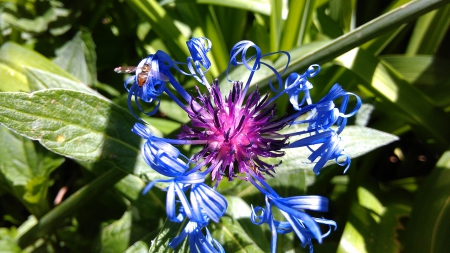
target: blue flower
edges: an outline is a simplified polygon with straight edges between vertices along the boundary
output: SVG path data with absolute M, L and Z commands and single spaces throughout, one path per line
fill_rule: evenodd
M 309 245 L 310 252 L 313 252 L 312 243 L 312 239 L 316 239 L 320 244 L 324 237 L 328 236 L 331 231 L 331 226 L 336 227 L 335 221 L 318 218 L 313 218 L 304 211 L 307 210 L 322 212 L 328 211 L 328 199 L 320 196 L 298 196 L 283 198 L 278 195 L 268 184 L 256 177 L 248 178 L 254 186 L 266 196 L 266 208 L 258 207 L 252 208 L 251 220 L 254 224 L 259 225 L 267 223 L 272 233 L 271 250 L 272 253 L 276 252 L 277 238 L 277 234 L 286 234 L 294 231 L 302 243 L 303 248 Z M 279 221 L 274 218 L 272 211 L 273 208 L 277 208 L 287 221 Z M 319 224 L 324 224 L 330 227 L 327 233 L 322 233 Z
M 139 109 L 143 111 L 138 101 L 156 102 L 156 108 L 144 114 L 152 115 L 159 109 L 159 96 L 165 93 L 183 109 L 192 121 L 182 126 L 176 140 L 154 136 L 141 122 L 131 130 L 146 140 L 142 148 L 143 158 L 150 167 L 168 179 L 154 180 L 145 187 L 144 194 L 157 183 L 167 183 L 166 211 L 169 220 L 176 222 L 188 221 L 187 227 L 169 245 L 176 248 L 187 236 L 192 252 L 224 252 L 220 244 L 211 237 L 206 227 L 210 220 L 218 223 L 227 208 L 227 201 L 215 189 L 205 184 L 205 176 L 210 175 L 216 186 L 223 179 L 233 180 L 239 178 L 250 182 L 266 196 L 266 208 L 257 207 L 252 210 L 252 221 L 256 224 L 267 223 L 272 231 L 272 252 L 276 250 L 277 235 L 295 232 L 303 246 L 309 245 L 312 251 L 312 238 L 320 242 L 330 231 L 323 234 L 318 224 L 336 227 L 334 221 L 310 217 L 305 210 L 326 212 L 329 200 L 319 196 L 280 197 L 265 181 L 266 176 L 274 176 L 287 149 L 306 147 L 312 152 L 308 159 L 315 165 L 313 170 L 317 175 L 330 159 L 349 169 L 350 157 L 345 153 L 343 143 L 339 135 L 347 124 L 347 118 L 353 116 L 362 104 L 359 97 L 342 89 L 338 84 L 334 85 L 328 94 L 315 104 L 308 91 L 314 87 L 309 80 L 320 72 L 320 65 L 311 65 L 304 74 L 291 73 L 283 83 L 282 75 L 286 70 L 291 58 L 287 52 L 262 54 L 260 48 L 251 41 L 240 41 L 231 49 L 229 65 L 226 73 L 231 85 L 230 94 L 223 94 L 217 79 L 210 83 L 205 76 L 212 64 L 207 55 L 213 44 L 207 38 L 194 38 L 186 43 L 190 54 L 185 63 L 173 61 L 167 54 L 161 51 L 142 60 L 136 69 L 136 74 L 126 80 L 125 85 L 129 91 L 128 106 L 133 115 L 142 122 L 141 118 L 132 111 L 132 96 Z M 249 91 L 255 72 L 265 67 L 274 73 L 274 77 L 269 80 L 269 87 L 274 95 L 261 94 L 258 88 Z M 206 87 L 206 93 L 197 88 L 197 95 L 191 96 L 176 79 L 171 71 L 176 71 L 193 78 Z M 286 66 L 281 73 L 264 61 L 265 57 L 278 53 L 287 57 Z M 292 109 L 289 114 L 279 117 L 276 111 L 276 101 L 283 95 L 288 96 Z M 240 67 L 248 70 L 250 74 L 247 80 L 230 80 L 228 73 L 232 67 Z M 201 149 L 191 157 L 184 156 L 174 145 L 201 145 Z M 277 221 L 271 212 L 276 207 L 284 217 L 286 221 Z M 356 106 L 348 112 L 347 107 L 352 96 L 356 98 Z M 288 127 L 301 124 L 307 126 L 300 131 Z M 277 158 L 280 162 L 268 162 L 266 158 Z M 167 83 L 173 87 L 167 88 Z

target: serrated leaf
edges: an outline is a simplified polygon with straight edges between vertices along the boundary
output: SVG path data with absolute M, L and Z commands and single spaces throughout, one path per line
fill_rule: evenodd
M 75 35 L 73 39 L 69 41 L 56 51 L 57 58 L 53 59 L 53 63 L 54 63 L 67 71 L 77 78 L 83 83 L 91 85 L 97 82 L 95 62 L 96 60 L 95 50 L 95 46 L 89 33 L 83 30 L 81 30 Z
M 53 90 L 38 91 L 30 94 L 24 93 L 0 93 L 0 122 L 9 128 L 30 139 L 37 140 L 44 146 L 54 152 L 83 162 L 100 164 L 102 163 L 116 166 L 129 173 L 133 173 L 137 175 L 144 175 L 151 179 L 159 175 L 148 167 L 140 156 L 140 137 L 130 132 L 136 120 L 127 111 L 107 100 L 93 95 L 71 90 Z

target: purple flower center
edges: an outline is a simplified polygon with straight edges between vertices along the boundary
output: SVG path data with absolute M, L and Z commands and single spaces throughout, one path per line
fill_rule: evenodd
M 273 176 L 274 169 L 279 163 L 274 165 L 264 162 L 262 158 L 281 157 L 285 153 L 279 150 L 287 145 L 287 138 L 277 132 L 286 126 L 286 121 L 276 115 L 275 104 L 269 102 L 267 93 L 263 98 L 257 89 L 246 98 L 240 82 L 235 82 L 228 97 L 223 98 L 216 79 L 210 90 L 210 94 L 199 94 L 196 100 L 192 100 L 187 110 L 191 121 L 191 126 L 183 126 L 179 138 L 185 140 L 199 140 L 195 143 L 204 143 L 205 147 L 192 158 L 202 164 L 207 166 L 207 172 L 211 173 L 213 180 L 221 180 L 223 176 L 228 177 L 230 181 L 239 174 L 246 174 L 251 170 L 257 175 L 263 178 L 263 173 Z

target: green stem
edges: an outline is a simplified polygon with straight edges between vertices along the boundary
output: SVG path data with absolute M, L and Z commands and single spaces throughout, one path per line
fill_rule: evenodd
M 65 218 L 69 217 L 82 208 L 95 197 L 109 189 L 120 180 L 128 174 L 118 169 L 112 169 L 101 175 L 69 197 L 69 198 L 43 216 L 36 225 L 35 225 L 17 239 L 17 243 L 22 249 L 34 243 L 38 239 L 52 233 L 61 223 Z
M 419 0 L 417 1 L 411 2 L 389 12 L 361 26 L 352 31 L 341 36 L 320 48 L 309 53 L 298 59 L 293 59 L 290 66 L 291 71 L 307 68 L 311 63 L 318 63 L 320 64 L 331 60 L 364 43 L 381 35 L 386 32 L 403 24 L 409 22 L 430 11 L 441 7 L 449 3 L 450 3 L 450 0 Z M 278 70 L 282 70 L 282 66 L 277 66 Z

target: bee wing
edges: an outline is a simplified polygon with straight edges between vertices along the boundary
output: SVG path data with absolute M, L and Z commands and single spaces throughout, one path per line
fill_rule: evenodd
M 113 70 L 117 73 L 132 73 L 136 71 L 137 67 L 135 66 L 120 66 L 122 67 L 117 67 Z

